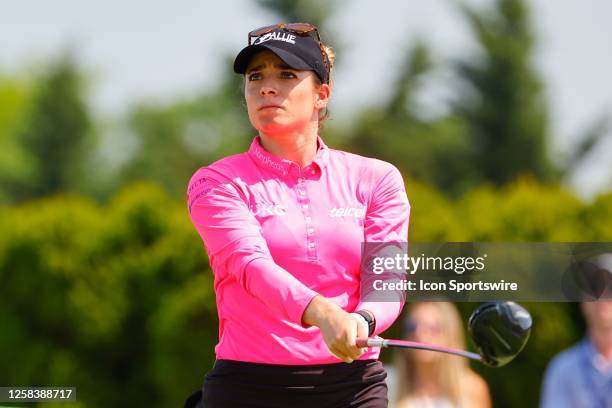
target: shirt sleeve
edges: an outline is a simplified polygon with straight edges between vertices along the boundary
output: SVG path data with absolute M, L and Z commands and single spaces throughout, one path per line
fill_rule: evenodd
M 190 181 L 187 192 L 187 202 L 191 221 L 202 238 L 209 256 L 214 273 L 222 278 L 229 276 L 237 281 L 248 293 L 257 298 L 273 310 L 280 311 L 285 319 L 300 324 L 304 310 L 317 293 L 306 286 L 290 273 L 276 264 L 272 258 L 258 222 L 249 210 L 244 197 L 237 187 L 231 181 L 210 168 L 201 168 L 194 175 Z
M 371 197 L 366 214 L 364 224 L 364 243 L 398 243 L 400 248 L 405 248 L 408 237 L 408 227 L 410 212 L 410 207 L 401 173 L 392 165 L 390 170 L 386 172 L 372 188 Z M 374 314 L 376 321 L 376 327 L 373 335 L 378 335 L 391 326 L 400 314 L 405 302 L 405 291 L 398 291 L 388 297 L 395 296 L 381 301 L 369 301 L 363 299 L 357 306 L 355 310 L 367 310 Z
M 578 406 L 584 406 L 591 405 L 586 401 L 580 402 L 573 391 L 576 386 L 576 379 L 585 373 L 579 373 L 579 365 L 575 364 L 567 364 L 566 362 L 571 355 L 566 352 L 553 359 L 546 370 L 543 381 L 540 404 L 540 408 L 568 408 Z M 594 392 L 594 390 L 587 390 L 586 393 L 590 392 Z

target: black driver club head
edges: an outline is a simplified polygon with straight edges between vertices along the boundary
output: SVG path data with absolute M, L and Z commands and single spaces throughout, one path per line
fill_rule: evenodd
M 514 302 L 506 301 L 502 302 L 490 302 L 480 305 L 472 314 L 469 319 L 468 326 L 474 344 L 482 358 L 482 362 L 492 367 L 500 367 L 510 362 L 524 347 L 530 335 L 532 324 L 532 317 L 526 309 Z

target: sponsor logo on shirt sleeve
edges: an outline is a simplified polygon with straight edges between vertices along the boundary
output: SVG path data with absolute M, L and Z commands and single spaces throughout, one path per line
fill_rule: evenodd
M 194 203 L 200 198 L 206 195 L 213 187 L 213 185 L 209 179 L 203 177 L 190 184 L 188 190 L 187 194 L 187 198 L 189 213 L 191 213 Z

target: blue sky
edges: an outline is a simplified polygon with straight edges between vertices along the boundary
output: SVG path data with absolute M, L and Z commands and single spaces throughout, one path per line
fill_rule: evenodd
M 83 64 L 94 77 L 91 91 L 92 105 L 101 117 L 114 117 L 132 102 L 144 99 L 164 99 L 190 95 L 194 89 L 215 85 L 223 73 L 231 69 L 225 57 L 236 53 L 244 44 L 249 29 L 277 21 L 275 17 L 261 10 L 252 1 L 240 0 L 215 3 L 191 0 L 146 2 L 142 0 L 85 2 L 77 0 L 57 0 L 53 2 L 22 0 L 18 2 L 4 2 L 0 19 L 0 71 L 15 73 L 34 66 L 67 46 L 75 48 Z M 421 2 L 394 0 L 376 2 L 376 9 L 367 0 L 342 0 L 331 22 L 340 44 L 334 91 L 333 111 L 337 120 L 349 123 L 358 108 L 385 99 L 407 48 L 416 38 L 421 38 L 432 47 L 435 59 L 442 64 L 474 50 L 475 45 L 466 24 L 450 0 L 432 0 Z M 608 77 L 612 71 L 612 55 L 610 51 L 612 2 L 589 0 L 580 2 L 531 0 L 532 14 L 538 42 L 535 64 L 542 76 L 551 103 L 555 153 L 560 156 L 572 143 L 575 136 L 604 111 L 612 112 L 612 86 Z M 569 184 L 586 198 L 597 191 L 612 189 L 612 133 L 603 145 L 574 176 Z M 424 89 L 422 96 L 423 112 L 438 112 L 452 96 L 452 77 L 441 70 Z M 470 0 L 473 5 L 488 6 L 492 1 Z M 357 28 L 371 26 L 369 31 L 356 33 Z

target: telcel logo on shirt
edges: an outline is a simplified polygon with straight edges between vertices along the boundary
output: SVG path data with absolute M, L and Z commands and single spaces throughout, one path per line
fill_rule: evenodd
M 252 214 L 256 216 L 281 216 L 285 215 L 287 211 L 285 207 L 280 204 L 257 203 L 251 210 Z
M 342 217 L 348 217 L 363 218 L 365 214 L 365 207 L 358 208 L 354 207 L 337 207 L 333 208 L 329 211 L 329 215 L 331 218 Z

